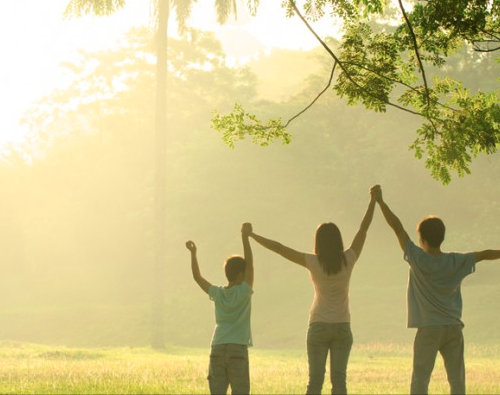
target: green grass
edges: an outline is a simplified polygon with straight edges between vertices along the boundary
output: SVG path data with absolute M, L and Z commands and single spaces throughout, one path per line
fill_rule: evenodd
M 208 358 L 208 349 L 198 349 L 170 347 L 161 352 L 146 348 L 69 348 L 5 342 L 0 344 L 0 393 L 13 394 L 160 394 L 194 394 L 208 393 L 206 378 Z M 349 391 L 353 394 L 395 394 L 408 393 L 411 368 L 411 347 L 387 344 L 357 345 L 352 351 L 348 374 Z M 251 349 L 250 353 L 252 394 L 291 394 L 304 393 L 307 377 L 307 363 L 304 351 Z M 468 393 L 500 394 L 500 382 L 498 373 L 500 369 L 500 347 L 489 347 L 468 345 L 466 355 Z M 448 393 L 448 387 L 442 361 L 438 358 L 430 389 L 430 393 Z M 329 387 L 326 382 L 323 393 L 329 393 Z

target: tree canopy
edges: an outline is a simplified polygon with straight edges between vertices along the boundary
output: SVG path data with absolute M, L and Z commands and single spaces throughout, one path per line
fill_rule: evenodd
M 282 2 L 287 16 L 300 18 L 318 40 L 332 60 L 331 76 L 327 86 L 350 105 L 362 104 L 368 110 L 385 113 L 390 106 L 421 118 L 420 126 L 416 131 L 416 137 L 411 147 L 416 157 L 424 160 L 433 177 L 447 185 L 451 180 L 451 172 L 456 172 L 460 177 L 470 173 L 470 164 L 479 153 L 492 154 L 498 150 L 500 139 L 500 111 L 498 89 L 492 80 L 488 90 L 473 90 L 461 81 L 453 78 L 447 72 L 447 63 L 457 55 L 470 66 L 475 68 L 475 63 L 467 62 L 472 56 L 480 64 L 500 50 L 500 1 L 494 0 L 385 1 L 381 0 L 305 0 L 301 2 L 286 0 Z M 262 122 L 237 103 L 232 113 L 225 115 L 216 112 L 212 120 L 213 127 L 223 133 L 223 139 L 232 147 L 237 140 L 250 136 L 259 144 L 266 145 L 277 139 L 288 145 L 291 139 L 286 130 L 293 118 L 285 123 L 279 118 Z M 342 37 L 339 41 L 319 38 L 312 25 L 320 18 L 330 18 L 341 25 Z

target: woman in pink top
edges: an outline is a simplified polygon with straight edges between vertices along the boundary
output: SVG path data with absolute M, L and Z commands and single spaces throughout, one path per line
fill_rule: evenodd
M 309 380 L 307 388 L 307 394 L 320 394 L 324 381 L 326 361 L 330 351 L 330 370 L 332 389 L 332 394 L 347 394 L 346 375 L 348 360 L 353 341 L 350 322 L 349 302 L 348 298 L 350 277 L 355 263 L 360 256 L 373 215 L 376 201 L 373 195 L 374 186 L 371 191 L 371 199 L 358 231 L 348 249 L 344 250 L 341 234 L 337 226 L 332 223 L 323 223 L 316 229 L 314 254 L 299 252 L 283 245 L 276 241 L 265 238 L 252 232 L 250 236 L 261 245 L 281 255 L 285 258 L 308 269 L 314 288 L 314 299 L 310 310 L 309 325 L 307 336 L 307 349 L 309 369 Z

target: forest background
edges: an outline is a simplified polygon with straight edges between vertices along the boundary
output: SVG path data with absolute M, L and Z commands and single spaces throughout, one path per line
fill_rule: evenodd
M 241 67 L 227 67 L 221 44 L 209 33 L 192 31 L 186 38 L 171 41 L 172 68 L 170 76 L 168 157 L 166 338 L 169 344 L 202 348 L 209 344 L 214 322 L 211 302 L 192 280 L 185 240 L 192 239 L 197 243 L 202 273 L 213 283 L 224 284 L 222 265 L 228 254 L 241 253 L 240 224 L 249 220 L 257 232 L 300 250 L 312 251 L 314 231 L 319 223 L 331 220 L 340 226 L 347 246 L 353 238 L 369 199 L 368 188 L 380 182 L 386 199 L 416 242 L 415 224 L 428 213 L 440 216 L 448 226 L 444 250 L 465 251 L 499 247 L 499 155 L 477 158 L 472 167 L 472 175 L 454 179 L 447 187 L 435 180 L 409 149 L 420 119 L 391 110 L 383 114 L 368 113 L 328 93 L 288 128 L 294 139 L 290 146 L 257 147 L 244 140 L 231 150 L 209 124 L 214 110 L 229 111 L 237 98 L 261 117 L 282 115 L 285 120 L 300 111 L 323 89 L 331 68 L 320 49 L 308 51 L 276 50 Z M 96 52 L 82 52 L 79 60 L 66 65 L 75 82 L 43 99 L 24 116 L 31 133 L 26 144 L 3 154 L 0 164 L 0 306 L 0 339 L 72 346 L 145 346 L 150 340 L 153 269 L 153 101 L 154 60 L 147 30 L 131 30 L 121 49 Z M 357 343 L 387 342 L 408 343 L 414 332 L 405 328 L 407 268 L 394 236 L 377 212 L 351 283 L 352 328 Z M 255 346 L 261 348 L 303 348 L 309 308 L 313 292 L 306 271 L 254 245 L 256 274 L 252 319 Z M 495 263 L 480 263 L 475 274 L 466 279 L 463 286 L 465 335 L 469 342 L 492 344 L 500 341 L 500 323 L 493 312 L 500 295 L 498 284 L 500 269 Z M 471 55 L 465 61 L 451 58 L 447 71 L 474 89 L 486 89 L 498 64 Z

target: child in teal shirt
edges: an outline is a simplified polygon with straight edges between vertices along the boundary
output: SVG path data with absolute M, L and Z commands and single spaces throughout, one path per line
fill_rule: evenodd
M 224 286 L 214 286 L 201 275 L 196 254 L 196 245 L 191 241 L 186 242 L 186 246 L 191 253 L 191 267 L 194 280 L 214 303 L 216 324 L 212 339 L 208 380 L 211 394 L 225 394 L 230 385 L 233 394 L 249 394 L 250 390 L 249 373 L 248 346 L 252 346 L 251 323 L 251 300 L 254 274 L 252 253 L 249 241 L 249 234 L 253 231 L 249 222 L 242 225 L 242 238 L 244 250 L 244 257 L 233 255 L 226 260 L 224 267 L 228 284 Z

